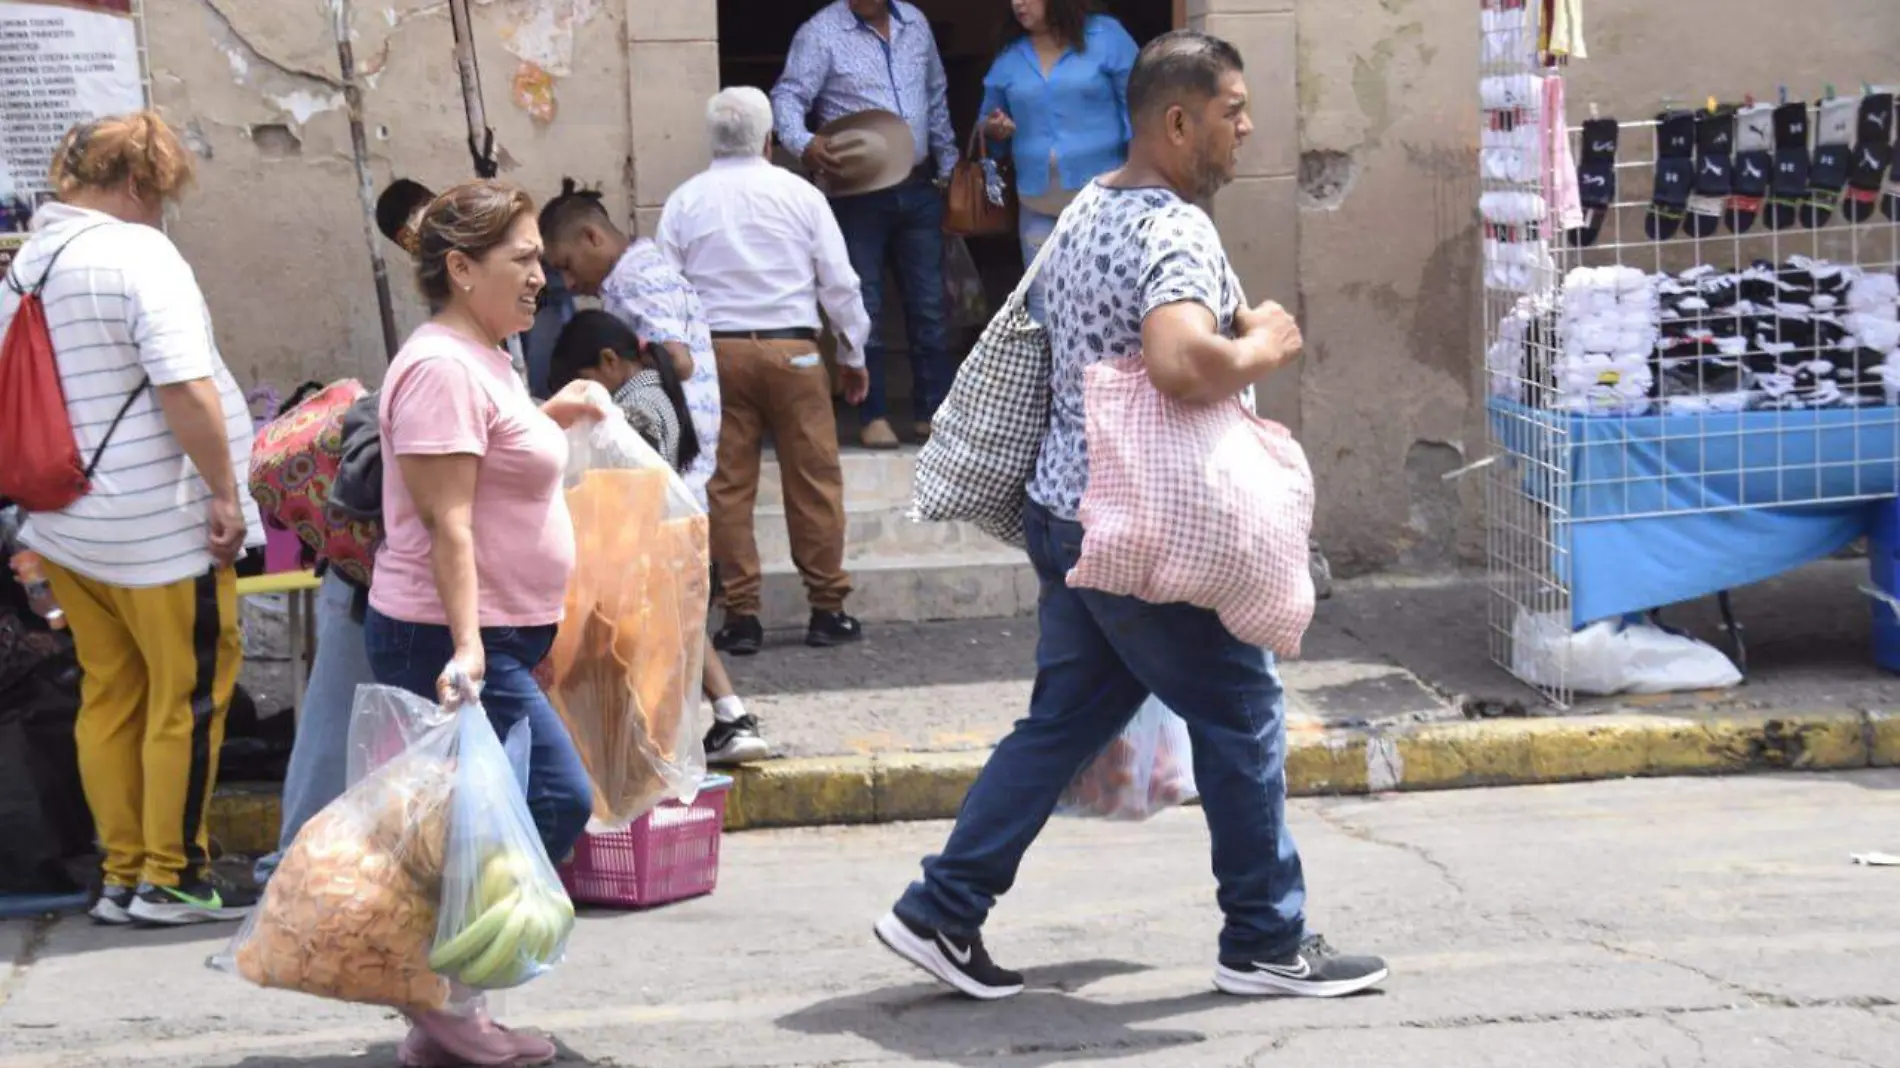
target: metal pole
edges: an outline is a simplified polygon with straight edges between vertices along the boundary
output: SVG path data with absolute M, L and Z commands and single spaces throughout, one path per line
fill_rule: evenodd
M 387 268 L 378 239 L 379 233 L 375 221 L 375 195 L 363 118 L 363 95 L 357 78 L 350 33 L 349 0 L 331 0 L 334 33 L 336 40 L 365 230 L 378 302 L 386 359 L 393 360 L 398 348 L 398 338 Z
M 481 89 L 479 65 L 475 46 L 468 0 L 448 0 L 455 48 L 456 63 L 462 92 L 468 129 L 468 142 L 478 175 L 485 178 L 495 176 L 492 161 L 492 132 L 487 125 Z

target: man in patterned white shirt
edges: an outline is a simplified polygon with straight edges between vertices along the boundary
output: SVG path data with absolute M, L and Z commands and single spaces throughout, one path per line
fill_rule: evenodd
M 918 8 L 901 0 L 837 0 L 816 13 L 795 35 L 782 76 L 772 91 L 778 140 L 816 175 L 835 174 L 840 166 L 825 138 L 810 131 L 852 114 L 881 109 L 902 116 L 912 131 L 915 170 L 908 180 L 895 188 L 835 199 L 832 204 L 862 286 L 863 302 L 873 319 L 866 355 L 870 390 L 858 410 L 864 424 L 862 442 L 867 448 L 894 449 L 900 444 L 890 422 L 881 316 L 886 263 L 894 268 L 902 293 L 914 381 L 915 431 L 922 438 L 954 375 L 942 266 L 944 205 L 942 190 L 959 157 L 947 102 L 947 79 L 928 20 Z
M 1158 605 L 1066 585 L 1084 539 L 1077 513 L 1089 476 L 1083 381 L 1090 363 L 1140 354 L 1155 390 L 1186 404 L 1226 403 L 1298 355 L 1300 330 L 1276 303 L 1246 307 L 1212 220 L 1196 205 L 1233 179 L 1240 145 L 1252 130 L 1242 58 L 1230 43 L 1180 30 L 1144 48 L 1129 79 L 1128 100 L 1134 135 L 1127 165 L 1096 180 L 1067 208 L 1046 252 L 1052 411 L 1024 517 L 1030 555 L 1041 581 L 1038 671 L 1028 714 L 999 745 L 969 792 L 943 854 L 925 859 L 923 876 L 875 927 L 889 949 L 968 997 L 996 1000 L 1022 991 L 1022 975 L 996 966 L 985 949 L 980 928 L 1072 780 L 1108 748 L 1151 695 L 1187 721 L 1224 920 L 1214 985 L 1234 995 L 1336 997 L 1375 986 L 1388 974 L 1383 960 L 1340 955 L 1305 929 L 1302 864 L 1285 819 L 1285 698 L 1271 655 L 1236 638 L 1211 611 L 1182 604 Z

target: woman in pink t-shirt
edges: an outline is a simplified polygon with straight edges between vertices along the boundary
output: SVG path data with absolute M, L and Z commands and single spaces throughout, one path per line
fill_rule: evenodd
M 551 860 L 568 857 L 591 815 L 592 793 L 587 773 L 560 718 L 531 675 L 553 642 L 576 549 L 562 484 L 568 454 L 563 428 L 590 413 L 585 382 L 538 406 L 514 371 L 504 341 L 532 324 L 543 281 L 541 239 L 531 199 L 516 186 L 490 180 L 456 186 L 432 201 L 419 224 L 418 279 L 436 314 L 410 337 L 388 371 L 380 398 L 386 540 L 376 558 L 364 630 L 371 667 L 378 681 L 449 702 L 457 698 L 451 665 L 482 685 L 482 704 L 501 736 L 526 720 L 532 743 L 526 801 Z M 479 1012 L 420 1016 L 402 1049 L 403 1063 L 540 1064 L 555 1060 L 556 1048 L 543 1038 L 506 1032 Z

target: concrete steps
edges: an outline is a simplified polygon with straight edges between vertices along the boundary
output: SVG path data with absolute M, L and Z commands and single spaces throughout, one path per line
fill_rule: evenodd
M 843 457 L 847 521 L 846 564 L 856 588 L 849 609 L 867 622 L 910 622 L 1011 617 L 1034 611 L 1038 583 L 1024 555 L 965 524 L 918 524 L 907 518 L 916 461 L 915 449 L 890 453 L 846 452 Z M 792 562 L 777 460 L 768 455 L 763 466 L 756 518 L 756 535 L 765 572 L 763 619 L 768 627 L 802 627 L 810 616 L 803 585 Z

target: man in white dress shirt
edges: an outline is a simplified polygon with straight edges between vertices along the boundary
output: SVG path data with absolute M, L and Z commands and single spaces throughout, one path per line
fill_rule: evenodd
M 713 338 L 723 413 L 715 474 L 708 488 L 712 551 L 725 593 L 725 625 L 715 638 L 716 648 L 738 655 L 756 654 L 763 642 L 761 610 L 762 570 L 753 530 L 763 439 L 770 434 L 780 463 L 793 559 L 805 583 L 812 610 L 806 644 L 827 648 L 861 641 L 862 625 L 843 610 L 852 586 L 843 564 L 845 529 L 842 474 L 829 376 L 818 349 L 821 306 L 840 340 L 838 361 L 847 402 L 859 404 L 870 389 L 864 351 L 871 325 L 843 237 L 825 197 L 806 181 L 769 163 L 774 115 L 768 98 L 756 88 L 731 88 L 712 97 L 707 114 L 714 163 L 668 198 L 658 229 L 659 248 L 697 290 Z

